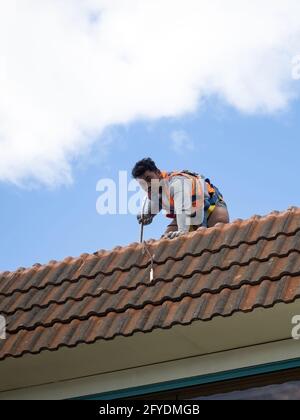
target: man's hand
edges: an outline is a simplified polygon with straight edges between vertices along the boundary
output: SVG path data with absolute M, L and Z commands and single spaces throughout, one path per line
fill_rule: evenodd
M 138 223 L 141 224 L 143 223 L 146 227 L 146 225 L 150 225 L 152 222 L 154 218 L 154 216 L 150 214 L 146 214 L 142 215 L 143 214 L 138 214 L 137 217 Z
M 173 231 L 175 232 L 170 232 L 162 236 L 164 237 L 161 238 L 168 239 L 173 239 L 185 234 L 187 232 L 177 231 Z

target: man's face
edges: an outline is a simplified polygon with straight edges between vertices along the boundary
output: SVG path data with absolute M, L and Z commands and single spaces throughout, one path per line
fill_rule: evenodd
M 148 169 L 141 177 L 140 176 L 137 180 L 145 192 L 151 193 L 151 183 L 156 181 L 157 180 L 158 183 L 160 179 L 162 179 L 160 172 L 149 171 Z

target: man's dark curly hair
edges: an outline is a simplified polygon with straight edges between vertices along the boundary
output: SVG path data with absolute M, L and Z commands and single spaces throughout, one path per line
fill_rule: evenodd
M 154 161 L 150 158 L 144 158 L 136 163 L 132 171 L 132 175 L 134 179 L 139 178 L 144 175 L 145 172 L 149 170 L 154 172 L 159 171 Z

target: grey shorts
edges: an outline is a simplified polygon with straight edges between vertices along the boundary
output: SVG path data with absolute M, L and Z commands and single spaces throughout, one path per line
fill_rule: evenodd
M 208 214 L 208 211 L 205 211 L 204 215 L 204 219 L 202 224 L 201 225 L 197 225 L 191 226 L 191 231 L 194 231 L 201 227 L 208 227 L 208 222 L 209 218 L 212 214 L 213 213 Z M 167 229 L 171 228 L 175 230 L 178 230 L 176 218 L 167 226 Z M 223 200 L 218 200 L 215 205 L 217 207 L 221 207 L 227 209 L 227 205 L 225 201 Z

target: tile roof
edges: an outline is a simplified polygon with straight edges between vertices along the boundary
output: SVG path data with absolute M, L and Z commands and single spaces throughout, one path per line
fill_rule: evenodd
M 44 266 L 36 265 L 28 269 L 20 269 L 15 272 L 0 273 L 0 314 L 7 318 L 7 340 L 0 340 L 0 360 L 10 357 L 19 357 L 27 353 L 36 354 L 44 350 L 56 350 L 62 346 L 73 347 L 81 343 L 92 343 L 101 339 L 109 340 L 119 335 L 130 336 L 137 332 L 150 332 L 156 328 L 166 329 L 178 324 L 187 325 L 196 320 L 208 321 L 216 316 L 229 316 L 236 312 L 247 312 L 259 307 L 271 307 L 280 302 L 290 303 L 300 298 L 300 209 L 292 208 L 282 213 L 274 212 L 265 217 L 255 216 L 248 220 L 238 220 L 230 224 L 197 231 L 174 240 L 149 241 L 148 245 L 150 252 L 155 254 L 154 272 L 155 276 L 153 283 L 149 281 L 149 257 L 142 253 L 142 245 L 136 243 L 124 248 L 118 247 L 111 251 L 100 251 L 91 255 L 85 254 L 77 258 L 68 258 L 61 262 L 53 261 Z

